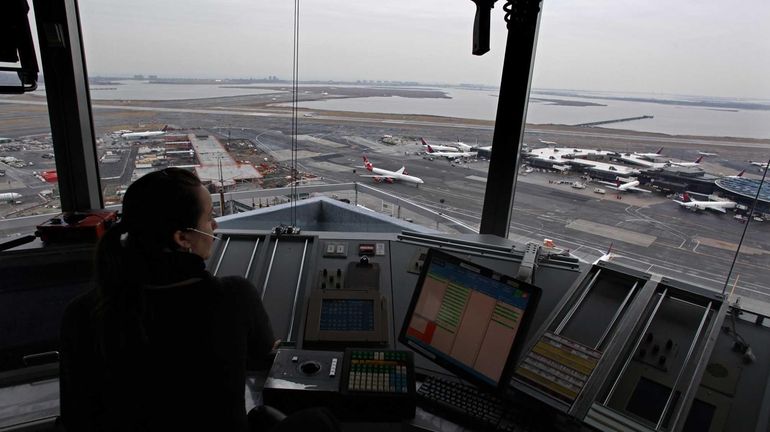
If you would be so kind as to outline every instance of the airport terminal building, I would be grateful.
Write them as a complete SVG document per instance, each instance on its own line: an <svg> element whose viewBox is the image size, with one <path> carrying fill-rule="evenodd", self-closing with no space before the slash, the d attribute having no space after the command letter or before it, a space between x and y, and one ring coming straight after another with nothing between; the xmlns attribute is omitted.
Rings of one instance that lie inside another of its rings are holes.
<svg viewBox="0 0 770 432"><path fill-rule="evenodd" d="M765 184L757 197L757 193L761 183L759 180L736 177L726 177L716 180L715 185L724 196L738 203L746 206L750 208L755 198L757 198L755 213L770 214L770 188Z"/></svg>
<svg viewBox="0 0 770 432"><path fill-rule="evenodd" d="M658 188L662 191L668 191L673 193L694 192L709 195L714 193L717 188L715 182L719 177L707 173L696 167L671 167L644 170L640 173L639 178L640 182Z"/></svg>

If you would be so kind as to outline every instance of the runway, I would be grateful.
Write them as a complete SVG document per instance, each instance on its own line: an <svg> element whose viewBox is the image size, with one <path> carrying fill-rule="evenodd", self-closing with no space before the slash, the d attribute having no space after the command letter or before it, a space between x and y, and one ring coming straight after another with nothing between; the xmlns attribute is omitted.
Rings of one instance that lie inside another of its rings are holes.
<svg viewBox="0 0 770 432"><path fill-rule="evenodd" d="M566 179L558 174L535 173L521 176L517 186L509 237L519 242L554 240L556 245L589 262L603 255L612 243L615 260L641 269L700 284L716 291L723 289L743 227L728 215L688 212L661 196L638 197L628 194L617 200L613 194L593 195L591 186L583 190L548 183L549 179ZM479 223L486 185L487 161L455 164L442 159L426 160L414 153L422 149L417 143L421 135L437 143L448 143L459 139L469 143L491 145L492 127L471 122L406 120L395 122L391 119L321 116L300 119L298 140L301 148L298 163L299 170L316 175L328 183L371 180L361 178L362 155L366 154L377 167L392 170L405 166L409 174L423 179L426 183L418 188L411 184L380 184L376 187L477 227ZM250 140L268 156L284 166L290 162L291 124L289 116L273 113L254 114L240 108L204 109L205 102L185 101L177 107L171 101L158 106L123 106L98 102L94 104L97 137L126 127L126 122L165 123L181 128L198 128L236 139ZM645 151L665 145L667 155L684 155L708 148L720 148L720 161L713 163L726 169L743 164L770 144L759 140L700 137L676 137L625 131L529 125L525 133L525 142L536 143L539 139L557 141L560 146ZM770 262L770 223L751 223L744 244L748 253L740 254L726 291L731 291L735 277L740 276L734 292L749 301L770 302L770 282L766 277ZM36 105L18 105L3 103L4 109L0 109L0 120L17 116L15 109L33 110L38 116L28 121L45 124L45 117ZM385 134L406 138L407 144L389 146L379 140Z"/></svg>

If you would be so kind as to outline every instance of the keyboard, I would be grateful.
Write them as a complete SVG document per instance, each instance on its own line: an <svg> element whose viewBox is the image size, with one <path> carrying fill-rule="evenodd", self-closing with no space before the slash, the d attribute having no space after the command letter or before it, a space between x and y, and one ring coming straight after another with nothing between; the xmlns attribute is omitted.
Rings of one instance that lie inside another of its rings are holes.
<svg viewBox="0 0 770 432"><path fill-rule="evenodd" d="M426 410L463 426L483 430L515 431L522 430L513 410L505 407L503 400L492 394L481 391L472 386L431 376L426 376L424 381L417 391L417 402L419 406Z"/></svg>

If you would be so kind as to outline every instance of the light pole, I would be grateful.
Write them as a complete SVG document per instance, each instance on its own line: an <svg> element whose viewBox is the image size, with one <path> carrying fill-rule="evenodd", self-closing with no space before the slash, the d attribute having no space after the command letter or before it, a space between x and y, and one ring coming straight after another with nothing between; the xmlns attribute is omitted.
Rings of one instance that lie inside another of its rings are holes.
<svg viewBox="0 0 770 432"><path fill-rule="evenodd" d="M225 206L224 191L222 163L222 158L221 155L218 159L219 181L220 206L220 216L225 216Z"/></svg>

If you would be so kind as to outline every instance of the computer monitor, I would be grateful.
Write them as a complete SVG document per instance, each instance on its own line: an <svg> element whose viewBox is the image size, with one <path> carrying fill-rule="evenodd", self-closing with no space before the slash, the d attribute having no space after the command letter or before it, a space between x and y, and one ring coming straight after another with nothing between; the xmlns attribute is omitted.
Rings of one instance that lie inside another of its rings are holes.
<svg viewBox="0 0 770 432"><path fill-rule="evenodd" d="M540 290L534 286L495 272L479 265L431 248L425 261L399 336L400 341L422 355L455 374L487 390L501 390L506 387L524 340L524 336L540 295Z"/></svg>

